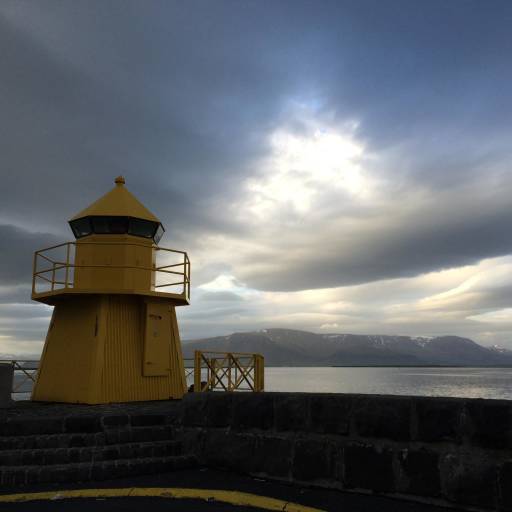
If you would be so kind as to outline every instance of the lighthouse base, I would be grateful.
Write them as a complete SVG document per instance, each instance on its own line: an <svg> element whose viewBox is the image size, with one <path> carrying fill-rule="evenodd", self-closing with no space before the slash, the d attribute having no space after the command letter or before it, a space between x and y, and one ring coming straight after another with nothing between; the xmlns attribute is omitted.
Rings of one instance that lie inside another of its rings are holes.
<svg viewBox="0 0 512 512"><path fill-rule="evenodd" d="M174 304L168 300L150 299L135 295L82 295L60 302L55 305L42 356L37 381L32 394L33 401L97 404L104 403L177 399L182 398L187 389L177 321Z"/></svg>

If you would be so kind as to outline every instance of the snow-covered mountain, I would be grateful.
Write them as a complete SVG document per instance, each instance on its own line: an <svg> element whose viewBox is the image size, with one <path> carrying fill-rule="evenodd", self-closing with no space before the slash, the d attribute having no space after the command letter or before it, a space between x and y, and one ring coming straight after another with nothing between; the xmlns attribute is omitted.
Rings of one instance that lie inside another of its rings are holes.
<svg viewBox="0 0 512 512"><path fill-rule="evenodd" d="M339 365L474 365L481 366L512 365L512 351L496 348L486 348L469 339L455 336L444 336L438 337L338 334L317 334L304 331L285 329L266 329L261 331L236 333L230 335L183 342L184 357L193 357L194 350L203 350L241 352L256 352L265 355L266 365L320 365L324 366Z"/></svg>

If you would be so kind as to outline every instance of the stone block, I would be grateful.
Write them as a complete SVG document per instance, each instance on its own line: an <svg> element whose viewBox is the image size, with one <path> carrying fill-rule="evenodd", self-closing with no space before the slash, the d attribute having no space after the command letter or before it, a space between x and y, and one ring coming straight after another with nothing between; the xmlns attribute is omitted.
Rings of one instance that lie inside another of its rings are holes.
<svg viewBox="0 0 512 512"><path fill-rule="evenodd" d="M26 475L26 485L32 485L37 484L40 482L40 478L39 474L40 472L40 468L36 466L37 467L31 466L33 467L27 468Z"/></svg>
<svg viewBox="0 0 512 512"><path fill-rule="evenodd" d="M69 473L71 476L70 482L84 482L90 480L90 471L91 463L82 463L73 465L73 470Z"/></svg>
<svg viewBox="0 0 512 512"><path fill-rule="evenodd" d="M81 454L81 450L78 448L69 448L68 451L69 462L71 463L75 463L84 462L84 460L82 460ZM90 452L90 450L85 449L83 450L85 453Z"/></svg>
<svg viewBox="0 0 512 512"><path fill-rule="evenodd" d="M252 463L252 470L255 472L277 477L288 477L290 473L292 462L292 440L278 437L257 436Z"/></svg>
<svg viewBox="0 0 512 512"><path fill-rule="evenodd" d="M132 415L130 419L132 427L152 426L163 425L166 423L166 415L146 414L141 414L139 415Z"/></svg>
<svg viewBox="0 0 512 512"><path fill-rule="evenodd" d="M0 424L0 434L7 436L21 436L38 435L59 433L63 431L63 420L60 418L44 418L38 419L26 418L24 419L12 419Z"/></svg>
<svg viewBox="0 0 512 512"><path fill-rule="evenodd" d="M72 416L65 419L65 431L69 433L92 433L100 431L102 429L101 424L100 417L96 416Z"/></svg>
<svg viewBox="0 0 512 512"><path fill-rule="evenodd" d="M189 393L184 396L182 403L182 412L183 424L185 427L200 426L206 426L206 420L207 402L209 393Z"/></svg>
<svg viewBox="0 0 512 512"><path fill-rule="evenodd" d="M130 422L130 417L127 415L112 415L110 416L104 416L101 421L104 429L124 427L128 426Z"/></svg>
<svg viewBox="0 0 512 512"><path fill-rule="evenodd" d="M183 445L183 452L186 453L194 454L199 457L200 457L203 451L204 439L205 433L203 429L199 428L188 428L184 429L180 437L181 441Z"/></svg>
<svg viewBox="0 0 512 512"><path fill-rule="evenodd" d="M120 458L120 451L118 446L112 445L113 446L109 446L103 447L99 453L101 460L115 460L119 458ZM130 453L127 455L129 456L132 454Z"/></svg>
<svg viewBox="0 0 512 512"><path fill-rule="evenodd" d="M63 464L68 463L68 448L59 448L52 450L45 450L45 464Z"/></svg>
<svg viewBox="0 0 512 512"><path fill-rule="evenodd" d="M442 491L445 498L454 503L492 509L496 509L497 495L498 469L495 461L485 456L448 454L441 458L440 462Z"/></svg>
<svg viewBox="0 0 512 512"><path fill-rule="evenodd" d="M461 425L464 401L460 400L447 400L440 398L422 398L413 398L416 411L417 439L422 441L433 442L442 442L446 441L460 443L462 436Z"/></svg>
<svg viewBox="0 0 512 512"><path fill-rule="evenodd" d="M22 467L6 467L1 470L2 482L2 488L5 488L21 486L26 484L26 468Z"/></svg>
<svg viewBox="0 0 512 512"><path fill-rule="evenodd" d="M500 402L495 403L488 400L468 400L466 407L466 411L468 423L469 437L470 442L478 446L489 448L503 449L512 447L512 406L506 403Z"/></svg>
<svg viewBox="0 0 512 512"><path fill-rule="evenodd" d="M89 436L88 437L90 440L90 445L100 446L101 445L105 445L105 433L103 432L99 432Z"/></svg>
<svg viewBox="0 0 512 512"><path fill-rule="evenodd" d="M29 457L32 452L30 451L23 451L23 452L16 450L10 450L8 451L0 452L0 467L5 466L9 466L20 465L23 457Z"/></svg>
<svg viewBox="0 0 512 512"><path fill-rule="evenodd" d="M274 428L277 432L296 431L304 431L308 429L309 421L309 406L310 400L308 395L294 394L283 394L282 396L276 395L274 399Z"/></svg>
<svg viewBox="0 0 512 512"><path fill-rule="evenodd" d="M440 494L440 485L439 454L426 449L412 450L410 449L400 450L399 456L400 472L400 477L397 491L407 494L435 497Z"/></svg>
<svg viewBox="0 0 512 512"><path fill-rule="evenodd" d="M130 468L129 470L131 475L153 474L157 472L159 468L158 461L154 459L146 459L139 458L135 459L131 459L130 464Z"/></svg>
<svg viewBox="0 0 512 512"><path fill-rule="evenodd" d="M347 488L357 488L380 492L391 492L395 491L393 472L393 453L388 449L367 445L356 444L343 447L344 483Z"/></svg>
<svg viewBox="0 0 512 512"><path fill-rule="evenodd" d="M116 478L123 478L131 475L132 473L131 464L131 460L127 459L120 459L115 461L111 461L110 470L115 477Z"/></svg>
<svg viewBox="0 0 512 512"><path fill-rule="evenodd" d="M45 463L45 450L38 449L36 450L25 450L21 451L22 459L21 463L24 465L41 465Z"/></svg>
<svg viewBox="0 0 512 512"><path fill-rule="evenodd" d="M310 401L311 430L315 432L331 434L347 435L349 433L351 409L354 398L349 395L312 395Z"/></svg>
<svg viewBox="0 0 512 512"><path fill-rule="evenodd" d="M269 430L273 428L273 400L274 398L272 394L258 393L238 393L233 395L233 420L232 425L235 429L244 430L252 429Z"/></svg>
<svg viewBox="0 0 512 512"><path fill-rule="evenodd" d="M24 450L20 453L22 453L22 464L25 466L31 466L43 464L46 464L47 457L48 453L51 453L51 450L45 449L40 449L38 450Z"/></svg>
<svg viewBox="0 0 512 512"><path fill-rule="evenodd" d="M78 464L74 465L68 464L70 465L63 465L51 467L51 482L53 483L74 482L82 480L81 476L83 471L82 466Z"/></svg>
<svg viewBox="0 0 512 512"><path fill-rule="evenodd" d="M411 400L407 397L391 397L371 397L359 398L354 405L354 419L356 430L358 435L364 437L382 439L388 439L398 441L408 441L411 437Z"/></svg>
<svg viewBox="0 0 512 512"><path fill-rule="evenodd" d="M499 479L498 483L499 487L499 499L500 509L508 512L512 511L512 459L503 464L499 472Z"/></svg>
<svg viewBox="0 0 512 512"><path fill-rule="evenodd" d="M83 447L88 445L87 438L88 437L84 434L75 434L70 437L68 443L69 447Z"/></svg>
<svg viewBox="0 0 512 512"><path fill-rule="evenodd" d="M206 425L209 427L223 427L231 425L232 415L232 393L208 393L208 398L206 408Z"/></svg>
<svg viewBox="0 0 512 512"><path fill-rule="evenodd" d="M249 473L254 470L254 466L253 461L255 449L255 436L248 434L240 434L228 433L222 430L208 430L205 436L204 457L206 464L214 467L232 470L244 473Z"/></svg>
<svg viewBox="0 0 512 512"><path fill-rule="evenodd" d="M332 446L326 440L308 439L299 439L295 442L292 473L295 480L303 481L326 480L334 478L334 466Z"/></svg>

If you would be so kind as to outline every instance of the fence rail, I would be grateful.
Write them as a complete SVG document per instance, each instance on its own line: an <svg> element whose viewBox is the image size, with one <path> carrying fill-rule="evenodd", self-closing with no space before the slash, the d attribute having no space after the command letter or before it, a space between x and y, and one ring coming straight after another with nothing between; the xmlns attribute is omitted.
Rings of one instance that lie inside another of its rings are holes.
<svg viewBox="0 0 512 512"><path fill-rule="evenodd" d="M176 257L177 261L169 264L157 265L151 267L130 265L82 264L75 264L75 251L77 242L66 242L61 244L39 250L34 253L32 288L32 295L36 296L41 293L53 292L57 290L66 290L75 288L74 277L75 269L99 269L122 270L132 269L149 271L154 274L156 282L166 276L170 279L175 276L172 282L159 283L154 285L155 290L169 292L169 287L181 287L181 293L186 299L190 299L190 261L186 252L153 245L152 249L156 252L157 258L160 254L170 257ZM148 249L147 245L139 244L132 242L120 244L109 242L87 242L81 241L80 245L110 246L114 247L125 246L138 246ZM160 290L165 287L168 290ZM39 288L43 285L44 289Z"/></svg>

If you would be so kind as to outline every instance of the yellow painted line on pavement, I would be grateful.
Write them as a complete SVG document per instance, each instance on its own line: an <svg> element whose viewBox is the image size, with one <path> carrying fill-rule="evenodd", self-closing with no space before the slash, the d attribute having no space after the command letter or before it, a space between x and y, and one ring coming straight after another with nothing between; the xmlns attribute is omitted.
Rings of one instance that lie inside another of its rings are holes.
<svg viewBox="0 0 512 512"><path fill-rule="evenodd" d="M186 488L158 488L123 488L101 489L81 489L0 495L0 502L11 503L46 500L74 499L81 498L89 499L100 498L145 497L180 499L196 499L208 501L216 501L241 506L248 506L267 510L287 512L324 512L322 510L265 496L236 491Z"/></svg>

